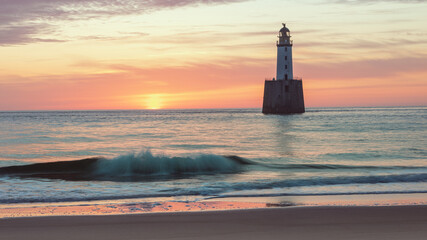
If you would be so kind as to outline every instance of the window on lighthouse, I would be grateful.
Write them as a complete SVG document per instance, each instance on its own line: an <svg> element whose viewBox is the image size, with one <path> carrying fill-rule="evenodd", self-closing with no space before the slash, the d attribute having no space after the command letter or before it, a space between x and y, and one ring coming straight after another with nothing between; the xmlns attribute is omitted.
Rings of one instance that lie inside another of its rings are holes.
<svg viewBox="0 0 427 240"><path fill-rule="evenodd" d="M287 56L285 56L285 60L287 60Z"/></svg>

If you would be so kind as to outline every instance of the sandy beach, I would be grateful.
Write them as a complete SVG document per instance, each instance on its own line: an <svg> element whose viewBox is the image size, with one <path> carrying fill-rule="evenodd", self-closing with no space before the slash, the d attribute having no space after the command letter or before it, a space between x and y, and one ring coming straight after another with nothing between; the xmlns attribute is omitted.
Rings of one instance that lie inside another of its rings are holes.
<svg viewBox="0 0 427 240"><path fill-rule="evenodd" d="M20 218L0 219L0 239L41 239L45 240L54 239L193 239L334 239L427 239L427 205L417 206L361 207L299 207L222 211L196 212L164 213L129 215L99 216L76 216Z"/></svg>

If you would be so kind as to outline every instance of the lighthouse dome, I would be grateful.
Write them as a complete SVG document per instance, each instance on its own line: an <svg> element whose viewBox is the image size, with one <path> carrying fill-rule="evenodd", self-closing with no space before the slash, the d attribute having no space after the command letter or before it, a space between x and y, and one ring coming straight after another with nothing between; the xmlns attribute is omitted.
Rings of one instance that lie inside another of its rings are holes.
<svg viewBox="0 0 427 240"><path fill-rule="evenodd" d="M287 28L285 23L283 23L283 28L280 29L279 34L279 38L288 38L288 42L289 41L290 35L290 30Z"/></svg>
<svg viewBox="0 0 427 240"><path fill-rule="evenodd" d="M280 33L283 33L281 34L286 35L287 32L291 32L290 31L286 26L287 25L283 23L283 28L280 29Z"/></svg>

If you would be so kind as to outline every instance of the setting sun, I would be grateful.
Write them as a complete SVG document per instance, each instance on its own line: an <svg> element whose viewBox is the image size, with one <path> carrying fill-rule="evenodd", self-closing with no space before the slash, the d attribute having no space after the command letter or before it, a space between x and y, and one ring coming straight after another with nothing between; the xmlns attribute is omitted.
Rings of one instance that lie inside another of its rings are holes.
<svg viewBox="0 0 427 240"><path fill-rule="evenodd" d="M147 109L151 109L153 110L157 109L161 109L163 107L162 94L149 94L151 95L146 95L144 105L145 103L144 107Z"/></svg>

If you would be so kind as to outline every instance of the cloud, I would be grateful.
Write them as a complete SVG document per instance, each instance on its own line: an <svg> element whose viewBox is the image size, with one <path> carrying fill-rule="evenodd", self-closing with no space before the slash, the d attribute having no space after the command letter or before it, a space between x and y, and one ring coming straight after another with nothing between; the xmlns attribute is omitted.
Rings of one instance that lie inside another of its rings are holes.
<svg viewBox="0 0 427 240"><path fill-rule="evenodd" d="M318 47L320 46L333 48L352 49L377 49L387 47L394 47L404 42L405 46L412 45L427 44L427 40L423 39L396 38L392 38L377 40L369 40L358 38L353 38L352 40L342 41L307 41L300 43L295 44L299 47Z"/></svg>
<svg viewBox="0 0 427 240"><path fill-rule="evenodd" d="M402 57L404 58L382 59L378 59L350 61L335 63L316 64L304 63L299 63L295 64L295 73L302 73L303 77L307 79L337 79L348 80L370 78L384 79L385 78L399 76L400 74L409 73L426 72L425 66L427 66L427 58L423 57Z"/></svg>
<svg viewBox="0 0 427 240"><path fill-rule="evenodd" d="M140 107L136 102L135 96L147 96L155 94L161 94L169 96L181 96L191 94L196 100L192 101L181 101L182 107L225 106L257 106L262 96L262 86L266 73L273 72L272 63L260 60L243 58L235 61L224 62L220 64L197 64L185 67L149 68L141 68L136 66L121 64L103 64L96 61L88 61L75 64L89 66L98 70L108 70L107 73L56 75L44 75L27 77L19 76L0 76L0 110L27 109L122 109ZM235 102L225 100L235 98L234 91L226 89L244 89L250 93ZM207 102L201 93L211 92L209 97L212 101ZM211 97L220 92L221 99L214 101ZM253 88L245 89L249 86L258 86L259 91ZM204 101L198 103L197 98L199 98ZM178 107L171 103L170 107Z"/></svg>
<svg viewBox="0 0 427 240"><path fill-rule="evenodd" d="M30 43L35 42L58 41L64 40L38 38L37 35L47 31L54 32L56 27L53 23L57 21L89 20L95 18L107 18L115 16L138 14L148 13L157 10L204 4L223 4L244 1L242 0L151 0L49 0L0 0L0 45L10 45Z"/></svg>
<svg viewBox="0 0 427 240"><path fill-rule="evenodd" d="M264 78L275 72L275 59L266 60L243 58L211 64L196 64L184 67L142 68L137 65L115 64L106 64L96 61L77 62L75 66L88 66L103 73L59 75L45 75L28 77L18 76L0 76L0 110L73 109L120 109L150 107L145 100L151 96L161 97L165 108L224 107L261 107ZM295 73L303 77L307 106L365 105L425 105L426 88L423 80L427 74L425 67L427 63L426 58L397 58L395 59L382 59L353 61L331 64L321 64L295 63Z"/></svg>
<svg viewBox="0 0 427 240"><path fill-rule="evenodd" d="M29 43L34 42L61 42L65 41L60 39L44 38L34 37L35 32L42 32L49 29L49 26L43 25L29 25L27 26L18 26L0 27L0 36L1 34L0 42L0 46L9 45L13 45Z"/></svg>
<svg viewBox="0 0 427 240"><path fill-rule="evenodd" d="M122 41L126 40L129 41L133 40L134 41L144 37L146 37L150 35L148 33L140 32L120 32L120 36L116 37L108 36L97 36L91 35L80 37L79 39L83 40L87 40L106 41Z"/></svg>

